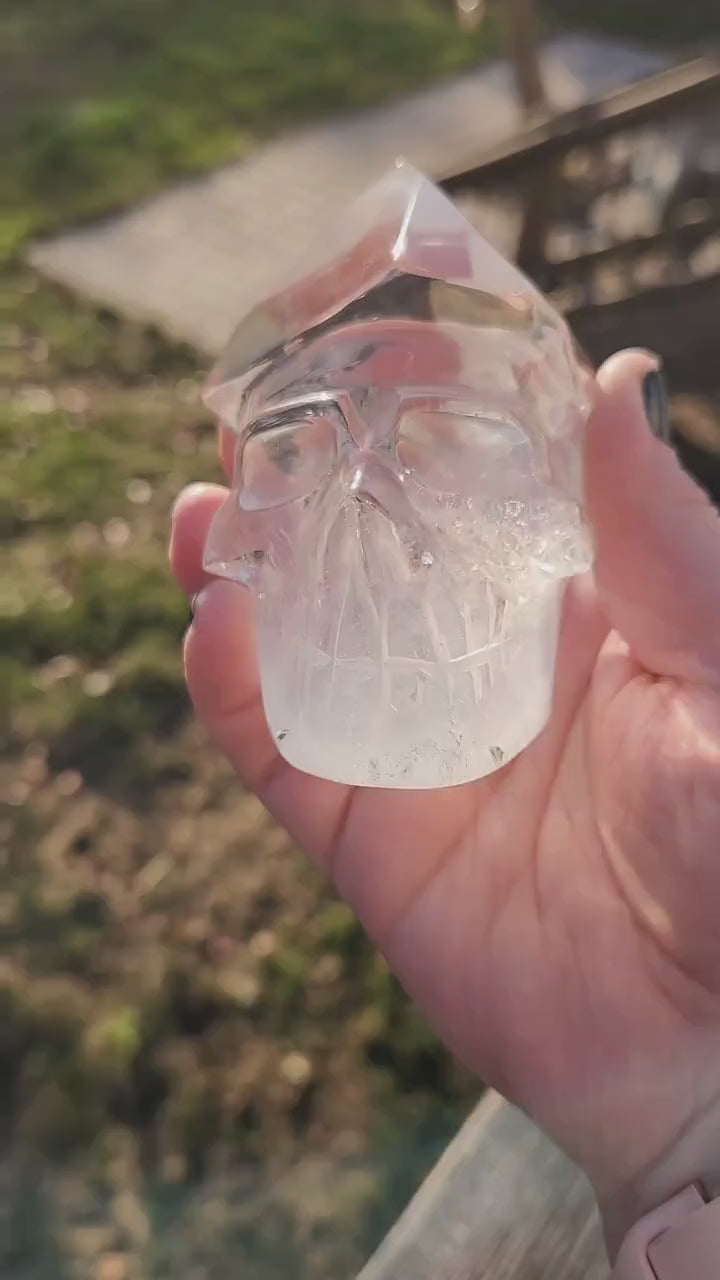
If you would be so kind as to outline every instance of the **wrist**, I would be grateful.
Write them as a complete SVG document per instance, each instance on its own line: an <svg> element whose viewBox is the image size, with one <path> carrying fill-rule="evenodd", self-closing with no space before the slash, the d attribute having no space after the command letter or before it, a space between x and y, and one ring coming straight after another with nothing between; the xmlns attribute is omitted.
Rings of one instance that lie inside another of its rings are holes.
<svg viewBox="0 0 720 1280"><path fill-rule="evenodd" d="M692 1184L699 1184L708 1199L720 1197L720 1096L690 1119L659 1154L633 1176L614 1185L610 1184L596 1189L609 1255L613 1261L628 1231L643 1217Z"/></svg>

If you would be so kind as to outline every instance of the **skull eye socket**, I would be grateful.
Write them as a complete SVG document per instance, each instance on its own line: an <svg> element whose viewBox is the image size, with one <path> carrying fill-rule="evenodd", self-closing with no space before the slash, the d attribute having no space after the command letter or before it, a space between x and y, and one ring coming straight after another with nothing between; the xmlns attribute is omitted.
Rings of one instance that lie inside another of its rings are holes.
<svg viewBox="0 0 720 1280"><path fill-rule="evenodd" d="M408 410L400 421L396 447L398 460L404 471L423 487L443 493L471 496L495 477L505 493L515 479L528 478L534 470L531 443L518 424L498 416L485 416L422 408Z"/></svg>
<svg viewBox="0 0 720 1280"><path fill-rule="evenodd" d="M261 510L292 502L309 496L332 468L337 457L338 445L335 424L327 417L314 414L262 428L249 435L243 444L240 467L239 504L243 510Z"/></svg>

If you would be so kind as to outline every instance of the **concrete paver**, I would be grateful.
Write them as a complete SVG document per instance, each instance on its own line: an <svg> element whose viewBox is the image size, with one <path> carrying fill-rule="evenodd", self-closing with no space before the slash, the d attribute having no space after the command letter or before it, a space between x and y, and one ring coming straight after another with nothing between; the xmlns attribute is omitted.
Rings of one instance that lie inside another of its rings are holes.
<svg viewBox="0 0 720 1280"><path fill-rule="evenodd" d="M211 354L217 352L244 311L292 265L302 247L337 216L344 203L402 155L432 176L512 133L519 121L509 66L498 62L378 108L331 120L283 136L244 161L172 188L146 203L99 224L72 231L32 247L29 261L50 278L132 317L149 322ZM665 63L661 55L615 42L570 36L552 41L545 49L546 73L552 100L565 108L659 69Z"/></svg>

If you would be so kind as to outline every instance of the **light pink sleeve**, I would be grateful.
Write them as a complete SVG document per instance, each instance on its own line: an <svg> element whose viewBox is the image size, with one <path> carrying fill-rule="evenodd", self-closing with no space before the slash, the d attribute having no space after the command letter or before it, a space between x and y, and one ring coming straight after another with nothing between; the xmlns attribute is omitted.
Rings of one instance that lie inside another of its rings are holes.
<svg viewBox="0 0 720 1280"><path fill-rule="evenodd" d="M706 1203L699 1188L694 1186L688 1188L638 1222L625 1239L613 1271L613 1280L720 1280L720 1199Z"/></svg>

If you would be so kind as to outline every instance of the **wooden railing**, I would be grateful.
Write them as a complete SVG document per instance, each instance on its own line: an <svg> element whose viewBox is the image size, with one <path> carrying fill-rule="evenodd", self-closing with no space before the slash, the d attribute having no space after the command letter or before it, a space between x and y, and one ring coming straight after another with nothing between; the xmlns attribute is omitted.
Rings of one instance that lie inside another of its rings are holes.
<svg viewBox="0 0 720 1280"><path fill-rule="evenodd" d="M571 110L543 119L478 157L470 157L456 169L439 177L440 185L451 195L474 193L487 196L493 189L514 189L523 209L522 227L515 253L521 267L544 285L546 280L565 282L588 277L600 259L626 261L638 251L637 243L618 242L558 263L548 253L548 238L554 223L565 215L569 203L594 201L600 193L591 183L581 186L565 171L566 156L579 148L597 155L609 137L648 126L664 127L690 115L720 122L720 53L677 66ZM659 229L642 248L666 249L677 256L685 244L711 237L717 231L718 209L712 209L691 229L677 226L677 213L672 204L659 212ZM601 163L597 176L601 186L608 178ZM720 179L710 179L715 191L720 188ZM681 156L681 163L692 163L692 157ZM682 197L682 183L673 196Z"/></svg>
<svg viewBox="0 0 720 1280"><path fill-rule="evenodd" d="M697 59L664 71L571 110L557 114L525 130L477 157L468 157L466 162L451 172L439 176L438 181L450 193L476 186L526 177L529 171L565 154L574 147L592 144L619 132L651 123L658 124L691 112L703 110L708 104L714 109L720 100L720 53Z"/></svg>
<svg viewBox="0 0 720 1280"><path fill-rule="evenodd" d="M523 1114L490 1092L474 1111L387 1237L362 1271L357 1280L607 1280L609 1269L592 1192L584 1177Z"/></svg>

